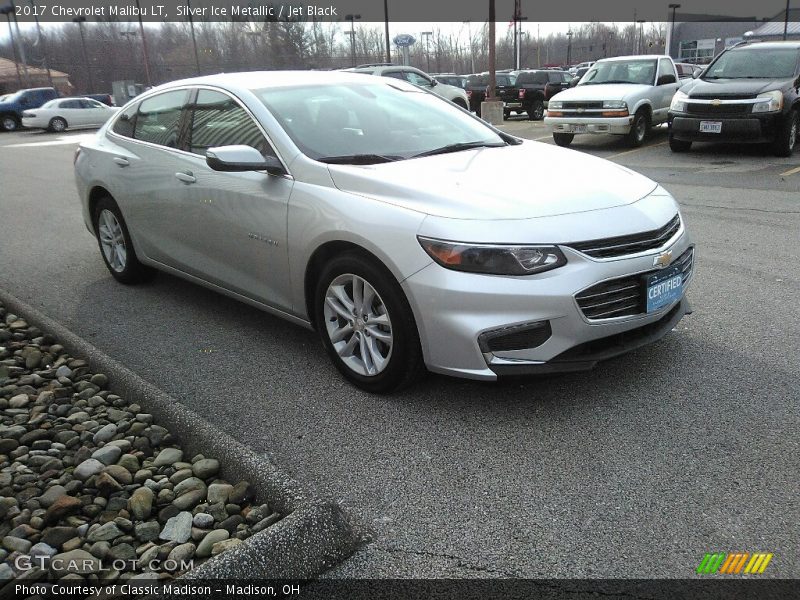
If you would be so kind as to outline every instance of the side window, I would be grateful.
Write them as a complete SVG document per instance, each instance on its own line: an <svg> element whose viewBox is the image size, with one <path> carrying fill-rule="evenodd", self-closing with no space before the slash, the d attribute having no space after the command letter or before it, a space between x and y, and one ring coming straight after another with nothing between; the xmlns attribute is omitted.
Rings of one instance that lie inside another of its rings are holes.
<svg viewBox="0 0 800 600"><path fill-rule="evenodd" d="M412 71L408 71L404 73L406 80L415 85L423 87L430 87L431 85L430 81L426 78Z"/></svg>
<svg viewBox="0 0 800 600"><path fill-rule="evenodd" d="M659 77L666 75L672 75L677 77L673 67L672 62L668 59L660 59L660 72Z"/></svg>
<svg viewBox="0 0 800 600"><path fill-rule="evenodd" d="M102 104L94 100L90 99L82 99L81 102L83 108L91 109L102 108Z"/></svg>
<svg viewBox="0 0 800 600"><path fill-rule="evenodd" d="M549 83L561 83L563 82L563 78L561 74L554 72L545 75L549 78Z"/></svg>
<svg viewBox="0 0 800 600"><path fill-rule="evenodd" d="M402 80L406 80L403 73L399 71L390 71L388 72L384 72L382 75L385 77L389 77Z"/></svg>
<svg viewBox="0 0 800 600"><path fill-rule="evenodd" d="M60 108L65 109L78 109L83 108L80 100L76 100L66 100L60 103Z"/></svg>
<svg viewBox="0 0 800 600"><path fill-rule="evenodd" d="M264 155L276 155L252 117L230 96L216 91L201 89L192 108L189 151L204 156L208 148L230 145L247 145L257 149Z"/></svg>
<svg viewBox="0 0 800 600"><path fill-rule="evenodd" d="M179 130L182 110L187 96L187 90L178 90L170 92L166 92L147 99L140 103L134 126L134 138L140 140L172 148L178 148Z"/></svg>
<svg viewBox="0 0 800 600"><path fill-rule="evenodd" d="M138 105L134 104L119 115L112 127L112 131L117 134L126 137L133 137L136 116L138 109Z"/></svg>

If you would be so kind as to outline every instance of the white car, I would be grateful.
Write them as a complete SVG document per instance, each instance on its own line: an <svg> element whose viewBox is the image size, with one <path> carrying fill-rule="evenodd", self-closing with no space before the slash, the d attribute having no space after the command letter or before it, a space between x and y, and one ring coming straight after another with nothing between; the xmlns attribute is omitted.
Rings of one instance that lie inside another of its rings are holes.
<svg viewBox="0 0 800 600"><path fill-rule="evenodd" d="M129 284L146 280L157 269L172 273L317 331L333 363L352 383L372 392L386 392L413 381L425 367L436 372L488 381L504 375L580 370L663 337L690 309L684 293L692 278L693 247L673 196L655 182L609 161L508 135L449 102L404 81L349 73L284 71L221 74L168 83L136 97L93 139L81 144L75 159L75 173L85 224L98 241L100 253L114 279ZM678 369L681 360L673 351L662 359ZM540 173L547 173L533 194L525 192ZM281 361L280 352L264 359Z"/></svg>
<svg viewBox="0 0 800 600"><path fill-rule="evenodd" d="M577 86L560 92L550 99L544 125L552 132L556 145L565 146L571 144L576 134L606 134L627 136L630 145L636 147L643 143L651 127L666 122L671 101L679 86L675 65L670 57L659 55L636 55L598 60L581 79Z"/></svg>
<svg viewBox="0 0 800 600"><path fill-rule="evenodd" d="M406 81L450 101L464 109L468 109L469 103L467 92L461 87L441 82L432 76L420 70L410 66L387 64L364 65L343 70L349 72L353 72L393 78Z"/></svg>
<svg viewBox="0 0 800 600"><path fill-rule="evenodd" d="M100 127L118 112L119 108L110 106L89 98L72 97L55 99L48 102L38 108L24 111L22 117L22 125L27 128L44 129L56 132L61 132L69 128Z"/></svg>

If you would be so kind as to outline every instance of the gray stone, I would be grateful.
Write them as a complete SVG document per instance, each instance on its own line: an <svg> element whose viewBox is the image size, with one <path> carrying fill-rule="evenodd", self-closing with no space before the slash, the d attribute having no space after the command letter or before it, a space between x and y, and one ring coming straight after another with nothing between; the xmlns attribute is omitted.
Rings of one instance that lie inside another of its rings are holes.
<svg viewBox="0 0 800 600"><path fill-rule="evenodd" d="M117 462L117 464L132 473L136 473L139 469L140 465L137 457L131 454L124 454Z"/></svg>
<svg viewBox="0 0 800 600"><path fill-rule="evenodd" d="M166 448L161 451L153 462L153 466L156 467L171 465L182 460L183 456L183 451L176 448Z"/></svg>
<svg viewBox="0 0 800 600"><path fill-rule="evenodd" d="M109 551L111 547L110 543L106 541L99 541L101 542L96 542L90 547L89 552L94 556L98 558L103 559L107 556Z"/></svg>
<svg viewBox="0 0 800 600"><path fill-rule="evenodd" d="M178 497L173 501L173 505L180 510L185 510L193 508L205 499L206 491L203 489L197 489L185 493Z"/></svg>
<svg viewBox="0 0 800 600"><path fill-rule="evenodd" d="M207 496L208 502L212 504L219 503L227 503L229 497L233 489L232 485L225 483L218 483L214 484L211 484L208 488Z"/></svg>
<svg viewBox="0 0 800 600"><path fill-rule="evenodd" d="M29 398L27 394L21 394L11 397L9 401L9 407L13 409L24 408L29 402Z"/></svg>
<svg viewBox="0 0 800 600"><path fill-rule="evenodd" d="M205 479L215 476L219 471L220 465L218 460L214 459L203 459L194 463L192 467L193 472L198 478Z"/></svg>
<svg viewBox="0 0 800 600"><path fill-rule="evenodd" d="M243 541L237 538L233 538L225 540L213 544L211 551L211 555L215 556L227 550L239 545L243 544Z"/></svg>
<svg viewBox="0 0 800 600"><path fill-rule="evenodd" d="M72 374L72 370L68 367L66 365L62 365L57 369L55 374L57 378L60 377L65 377L69 378Z"/></svg>
<svg viewBox="0 0 800 600"><path fill-rule="evenodd" d="M197 546L196 555L199 558L203 558L211 556L212 548L216 543L226 540L230 537L229 532L223 529L219 529L210 531Z"/></svg>
<svg viewBox="0 0 800 600"><path fill-rule="evenodd" d="M201 528L210 528L214 522L214 518L210 514L204 513L196 513L193 518L193 522L194 526Z"/></svg>
<svg viewBox="0 0 800 600"><path fill-rule="evenodd" d="M146 487L142 487L135 490L128 502L128 507L131 514L135 520L140 521L146 520L151 514L154 495L153 491Z"/></svg>
<svg viewBox="0 0 800 600"><path fill-rule="evenodd" d="M29 552L30 556L34 557L41 556L49 557L56 554L57 550L51 546L43 542L39 542L31 547Z"/></svg>
<svg viewBox="0 0 800 600"><path fill-rule="evenodd" d="M263 530L277 522L281 519L281 514L275 512L253 525L252 528L252 532L257 533Z"/></svg>
<svg viewBox="0 0 800 600"><path fill-rule="evenodd" d="M119 465L114 465L112 464L104 469L103 473L107 474L114 478L118 482L123 485L127 485L132 483L133 477L130 472L130 471Z"/></svg>
<svg viewBox="0 0 800 600"><path fill-rule="evenodd" d="M270 507L266 504L265 504L252 508L247 515L246 519L249 524L254 524L260 521L271 514Z"/></svg>
<svg viewBox="0 0 800 600"><path fill-rule="evenodd" d="M59 497L66 494L66 489L60 485L54 485L47 489L44 494L41 495L38 500L40 505L45 508L49 508Z"/></svg>
<svg viewBox="0 0 800 600"><path fill-rule="evenodd" d="M183 544L189 540L191 533L192 517L191 513L187 511L183 511L168 520L159 536L162 540L173 541Z"/></svg>
<svg viewBox="0 0 800 600"><path fill-rule="evenodd" d="M188 542L177 546L168 554L168 559L179 563L183 561L187 561L192 558L195 552L196 548L195 544Z"/></svg>
<svg viewBox="0 0 800 600"><path fill-rule="evenodd" d="M113 423L109 423L103 427L96 433L94 434L93 439L94 443L97 444L103 442L107 442L111 440L117 431L117 425Z"/></svg>
<svg viewBox="0 0 800 600"><path fill-rule="evenodd" d="M77 478L84 481L90 477L101 472L105 466L103 463L93 458L89 458L78 465L72 474Z"/></svg>
<svg viewBox="0 0 800 600"><path fill-rule="evenodd" d="M138 523L134 528L135 535L138 540L145 542L153 541L158 539L161 529L160 524L156 521L146 521L148 522Z"/></svg>
<svg viewBox="0 0 800 600"><path fill-rule="evenodd" d="M29 541L24 539L11 536L5 536L2 540L2 546L10 552L19 552L25 554L31 549L32 543Z"/></svg>
<svg viewBox="0 0 800 600"><path fill-rule="evenodd" d="M230 494L228 501L235 504L242 504L246 500L251 498L252 494L252 489L249 483L245 481L243 481L236 484Z"/></svg>
<svg viewBox="0 0 800 600"><path fill-rule="evenodd" d="M111 541L123 535L123 533L119 528L115 522L108 522L92 530L88 534L87 539L89 542L106 541Z"/></svg>
<svg viewBox="0 0 800 600"><path fill-rule="evenodd" d="M179 496L190 491L201 490L205 492L207 488L205 483L200 479L196 477L191 477L178 483L173 489L176 495Z"/></svg>
<svg viewBox="0 0 800 600"><path fill-rule="evenodd" d="M117 462L122 453L122 449L116 446L106 445L92 453L91 457L101 462L105 465L111 465Z"/></svg>
<svg viewBox="0 0 800 600"><path fill-rule="evenodd" d="M112 546L110 550L109 549L108 557L112 562L117 560L132 561L136 560L136 552L132 545L126 543L122 543Z"/></svg>
<svg viewBox="0 0 800 600"><path fill-rule="evenodd" d="M56 555L51 559L50 566L51 573L57 577L62 577L69 574L88 575L99 572L102 567L101 561L84 550L78 549Z"/></svg>

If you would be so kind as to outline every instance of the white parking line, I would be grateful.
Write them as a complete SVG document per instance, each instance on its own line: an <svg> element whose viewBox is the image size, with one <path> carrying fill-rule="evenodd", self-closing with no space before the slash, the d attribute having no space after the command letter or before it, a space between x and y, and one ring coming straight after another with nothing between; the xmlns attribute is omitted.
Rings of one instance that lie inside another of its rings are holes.
<svg viewBox="0 0 800 600"><path fill-rule="evenodd" d="M50 146L56 145L77 144L92 139L95 134L80 134L82 135L62 136L54 140L52 139L45 141L20 143L7 145L2 147L10 148L27 147Z"/></svg>

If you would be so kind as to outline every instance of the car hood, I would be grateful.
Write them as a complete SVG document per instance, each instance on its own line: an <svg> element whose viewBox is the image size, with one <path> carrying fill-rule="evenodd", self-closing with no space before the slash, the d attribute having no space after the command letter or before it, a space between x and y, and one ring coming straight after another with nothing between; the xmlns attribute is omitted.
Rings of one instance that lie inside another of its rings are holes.
<svg viewBox="0 0 800 600"><path fill-rule="evenodd" d="M695 79L680 89L691 97L707 96L712 95L716 97L735 96L740 97L750 95L755 96L765 91L780 89L789 81L758 79L727 79L713 80Z"/></svg>
<svg viewBox="0 0 800 600"><path fill-rule="evenodd" d="M552 97L551 100L568 101L611 100L622 100L632 94L642 94L653 86L638 84L603 84L589 85L585 84L564 90Z"/></svg>
<svg viewBox="0 0 800 600"><path fill-rule="evenodd" d="M496 148L483 148L421 158L366 166L328 165L335 186L344 191L368 197L434 216L463 219L525 219L600 210L633 203L652 192L657 187L654 182L619 165L590 155L537 142L527 141L519 145Z"/></svg>

